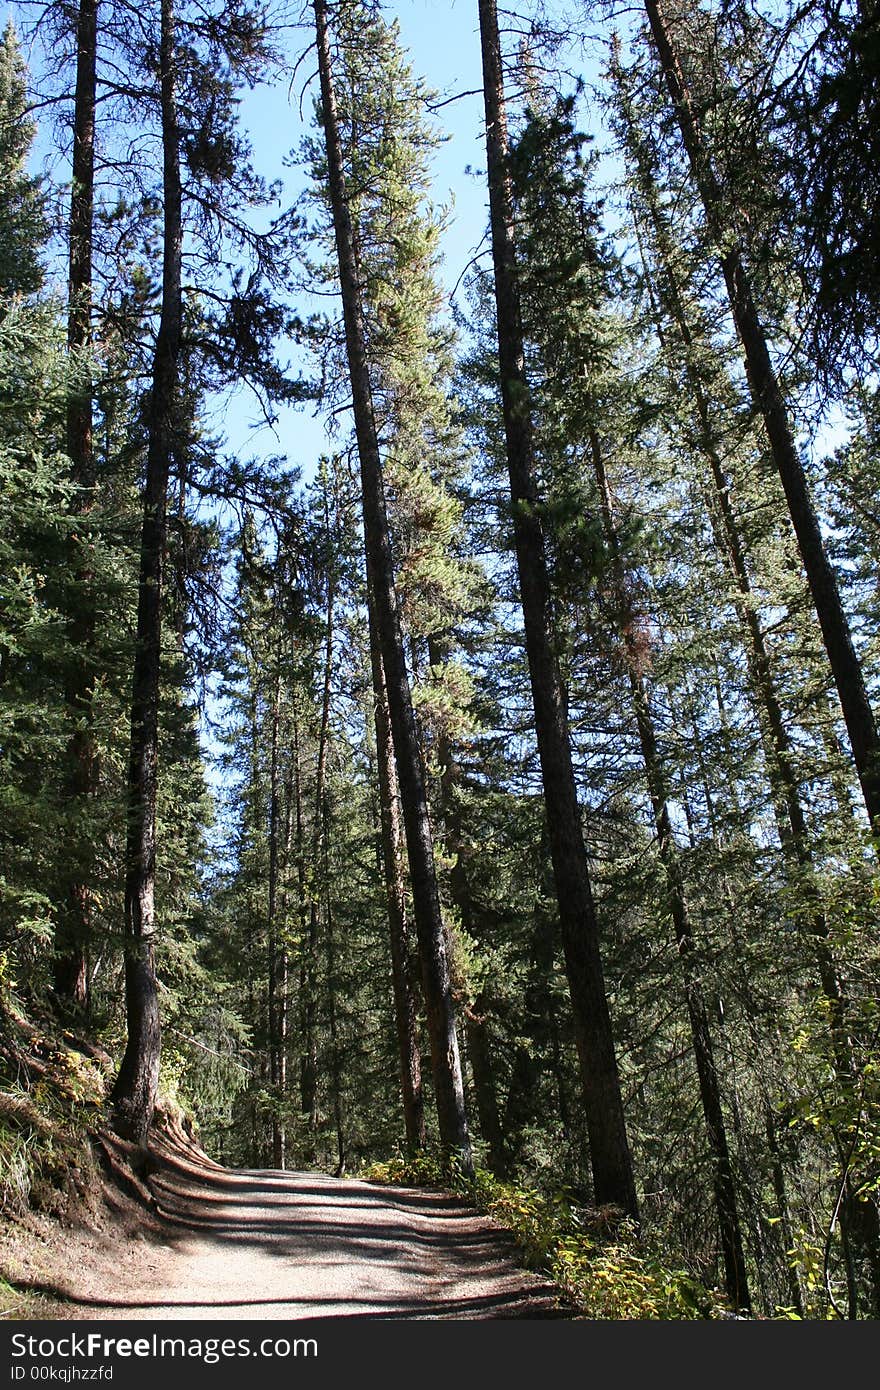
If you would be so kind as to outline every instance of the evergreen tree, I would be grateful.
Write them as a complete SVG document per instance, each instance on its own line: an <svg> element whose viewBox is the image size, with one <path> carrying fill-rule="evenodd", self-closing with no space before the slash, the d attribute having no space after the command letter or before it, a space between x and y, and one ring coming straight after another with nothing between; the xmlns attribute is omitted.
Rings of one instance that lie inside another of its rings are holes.
<svg viewBox="0 0 880 1390"><path fill-rule="evenodd" d="M560 670L547 568L546 547L534 462L533 428L528 383L525 376L510 185L502 67L496 9L492 0L480 1L491 219L498 326L499 360L515 539L537 734L566 963L574 1013L597 1202L614 1202L635 1217L638 1210L599 948L598 931L582 834L569 738L566 693Z"/></svg>
<svg viewBox="0 0 880 1390"><path fill-rule="evenodd" d="M880 814L880 787L876 765L880 748L874 715L840 595L839 586L828 557L794 438L787 404L774 368L747 266L740 249L726 247L728 197L720 181L695 110L671 27L656 0L646 0L646 12L658 58L688 158L692 176L702 200L710 234L716 247L734 321L743 346L749 383L756 409L761 413L774 459L782 484L838 691L871 826Z"/></svg>
<svg viewBox="0 0 880 1390"><path fill-rule="evenodd" d="M73 496L73 514L83 516L94 505L96 476L93 446L93 408L90 353L91 343L96 102L97 98L97 0L82 0L77 21L77 67L73 119L73 149L69 230L68 331L71 383L66 422L66 445L76 490ZM69 796L85 818L97 788L96 748L90 724L93 685L97 674L89 661L97 627L87 553L76 553L76 532L71 566L78 571L80 594L70 618L71 639L79 659L68 681L67 700L74 729L69 746ZM56 938L55 987L60 1000L82 1008L88 1004L87 947L92 934L93 890L88 854L84 849L71 857L71 873L59 892L63 903Z"/></svg>
<svg viewBox="0 0 880 1390"><path fill-rule="evenodd" d="M27 75L12 22L8 20L0 46L0 291L5 311L8 301L19 296L31 295L42 287L44 278L40 255L48 233L44 193L39 180L28 173L27 163L37 128L27 116Z"/></svg>
<svg viewBox="0 0 880 1390"><path fill-rule="evenodd" d="M265 192L251 173L245 145L235 138L232 108L235 83L256 74L266 57L266 33L260 17L250 11L214 15L198 13L186 28L181 29L171 0L164 0L160 14L156 105L162 161L162 285L149 395L145 405L146 463L137 638L133 680L127 852L126 943L129 1043L114 1090L119 1125L130 1137L142 1142L149 1126L158 1081L159 1023L155 977L155 886L162 589L167 533L168 487L174 468L183 478L193 430L187 390L195 362L200 365L197 391L234 379L275 382L278 395L297 395L267 352L267 324L280 321L262 286L263 258L277 252L287 230L246 238L233 199L259 200ZM244 242L257 261L246 288L238 275L219 297L222 308L194 333L184 316L184 264L194 260L206 273L219 245ZM148 74L152 70L149 53L139 58ZM222 360L221 374L208 370Z"/></svg>
<svg viewBox="0 0 880 1390"><path fill-rule="evenodd" d="M161 317L156 343L147 423L148 449L144 502L128 784L128 820L126 850L125 940L127 1047L114 1088L115 1121L122 1135L144 1145L153 1116L159 1076L160 1026L155 966L155 930L156 820L158 780L162 576L165 556L167 494L172 461L182 447L179 395L182 317L181 268L183 241L175 15L172 0L162 0L159 57L163 166L163 276Z"/></svg>
<svg viewBox="0 0 880 1390"><path fill-rule="evenodd" d="M467 1173L472 1167L454 1011L422 767L403 648L393 563L390 549L376 421L372 405L358 256L347 191L332 73L327 7L318 0L315 4L323 120L327 150L328 179L338 258L356 431L361 468L367 571L386 681L409 862L410 879L422 966L422 975L441 1141L448 1158L454 1157Z"/></svg>
<svg viewBox="0 0 880 1390"><path fill-rule="evenodd" d="M794 245L796 261L804 286L803 318L807 327L813 363L822 377L838 389L872 369L878 334L877 226L874 212L878 197L880 69L876 7L873 3L831 4L819 0L798 10L779 48L781 63L765 86L770 111L759 109L759 116L775 127L777 162L781 175L784 223Z"/></svg>

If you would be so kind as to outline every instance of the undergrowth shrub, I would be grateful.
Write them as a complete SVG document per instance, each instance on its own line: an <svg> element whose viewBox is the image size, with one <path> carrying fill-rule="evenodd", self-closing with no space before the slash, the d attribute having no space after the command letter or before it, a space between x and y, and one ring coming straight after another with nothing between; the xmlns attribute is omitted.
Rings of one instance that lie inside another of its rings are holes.
<svg viewBox="0 0 880 1390"><path fill-rule="evenodd" d="M632 1221L621 1220L615 1208L588 1209L574 1202L566 1192L545 1193L504 1183L482 1169L471 1179L446 1171L434 1155L419 1155L372 1165L364 1175L371 1181L451 1189L486 1213L514 1235L528 1266L550 1275L564 1298L582 1317L599 1320L686 1320L719 1318L730 1312L720 1294L709 1290L685 1271L672 1269L645 1247Z"/></svg>

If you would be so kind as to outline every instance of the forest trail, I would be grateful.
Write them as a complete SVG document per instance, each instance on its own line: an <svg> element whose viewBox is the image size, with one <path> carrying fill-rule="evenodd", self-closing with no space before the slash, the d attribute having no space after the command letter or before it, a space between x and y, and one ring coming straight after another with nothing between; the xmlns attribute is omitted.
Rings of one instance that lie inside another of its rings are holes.
<svg viewBox="0 0 880 1390"><path fill-rule="evenodd" d="M160 1237L149 1241L137 1233L120 1245L81 1247L75 1283L68 1272L56 1282L64 1301L65 1319L293 1319L339 1317L426 1319L544 1318L558 1316L554 1287L518 1266L513 1239L489 1219L446 1194L334 1178L321 1173L223 1169L195 1150L162 1144L157 1148L158 1168L150 1179L163 1229Z"/></svg>

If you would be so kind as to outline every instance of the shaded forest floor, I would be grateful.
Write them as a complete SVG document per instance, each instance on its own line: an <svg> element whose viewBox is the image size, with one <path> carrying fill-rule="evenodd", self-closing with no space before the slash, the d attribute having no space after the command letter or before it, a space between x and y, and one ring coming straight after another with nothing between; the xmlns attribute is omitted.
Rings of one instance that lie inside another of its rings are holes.
<svg viewBox="0 0 880 1390"><path fill-rule="evenodd" d="M440 1166L428 1154L408 1164L398 1159L374 1165L367 1179L335 1179L321 1173L228 1170L215 1163L201 1150L189 1119L172 1104L158 1108L147 1156L113 1135L107 1126L114 1060L99 1044L58 1024L50 1012L0 995L0 1319L189 1318L282 1319L324 1317L459 1319L517 1318L698 1319L731 1316L723 1298L665 1260L609 1211L574 1206L566 1195L502 1183L486 1171L446 1192Z"/></svg>
<svg viewBox="0 0 880 1390"><path fill-rule="evenodd" d="M0 1317L8 1319L277 1319L351 1316L393 1318L494 1318L571 1317L555 1284L524 1269L521 1249L509 1231L460 1197L416 1187L337 1179L320 1173L228 1170L203 1153L186 1117L172 1106L158 1109L147 1156L113 1135L107 1127L108 1091L115 1068L109 1055L91 1041L60 1026L50 1013L5 998L0 1003Z"/></svg>
<svg viewBox="0 0 880 1390"><path fill-rule="evenodd" d="M173 1121L152 1139L150 1173L141 1180L134 1173L121 1146L105 1149L105 1164L113 1170L98 1211L68 1225L37 1216L8 1226L0 1243L3 1272L14 1292L3 1311L6 1318L87 1319L274 1319L340 1317L419 1319L568 1317L554 1285L520 1267L514 1240L494 1222L453 1197L414 1188L389 1187L315 1173L226 1170L210 1161Z"/></svg>

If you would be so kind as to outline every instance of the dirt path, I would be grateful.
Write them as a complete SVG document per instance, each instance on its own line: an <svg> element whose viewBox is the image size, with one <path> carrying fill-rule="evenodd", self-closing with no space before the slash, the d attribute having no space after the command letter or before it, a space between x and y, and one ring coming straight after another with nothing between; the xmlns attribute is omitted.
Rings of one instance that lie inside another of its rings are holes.
<svg viewBox="0 0 880 1390"><path fill-rule="evenodd" d="M80 1245L75 1278L69 1264L58 1284L65 1297L65 1316L72 1319L287 1319L347 1316L402 1319L544 1318L558 1316L551 1286L518 1266L512 1239L489 1220L454 1199L421 1190L383 1186L311 1173L226 1170L196 1156L168 1150L150 1184L158 1203L162 1232L158 1239L130 1238L123 1243Z"/></svg>

